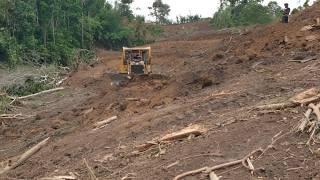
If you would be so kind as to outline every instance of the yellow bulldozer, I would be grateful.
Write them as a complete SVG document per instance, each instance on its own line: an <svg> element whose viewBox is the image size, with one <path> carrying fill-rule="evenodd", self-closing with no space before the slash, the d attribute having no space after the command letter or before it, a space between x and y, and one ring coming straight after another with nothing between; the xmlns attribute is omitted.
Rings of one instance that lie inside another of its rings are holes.
<svg viewBox="0 0 320 180"><path fill-rule="evenodd" d="M151 47L146 47L138 48L140 47L132 48L123 47L120 69L120 73L131 75L144 75L149 74L152 72L151 65L152 60L151 51Z"/></svg>

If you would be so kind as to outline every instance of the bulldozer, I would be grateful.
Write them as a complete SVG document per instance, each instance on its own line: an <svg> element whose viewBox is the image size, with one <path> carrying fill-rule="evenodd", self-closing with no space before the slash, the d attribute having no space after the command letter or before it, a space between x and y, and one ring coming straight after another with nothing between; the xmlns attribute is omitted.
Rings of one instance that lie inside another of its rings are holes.
<svg viewBox="0 0 320 180"><path fill-rule="evenodd" d="M134 75L147 75L152 73L151 64L152 60L151 51L151 47L139 47L131 48L123 47L123 49L120 67L120 73L123 74L128 74L129 76Z"/></svg>

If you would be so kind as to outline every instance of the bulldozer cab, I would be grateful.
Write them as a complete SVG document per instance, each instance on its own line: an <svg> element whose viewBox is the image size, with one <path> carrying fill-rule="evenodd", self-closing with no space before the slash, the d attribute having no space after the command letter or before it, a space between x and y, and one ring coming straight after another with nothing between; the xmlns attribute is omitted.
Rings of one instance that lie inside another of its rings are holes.
<svg viewBox="0 0 320 180"><path fill-rule="evenodd" d="M120 71L121 73L125 73L130 75L134 74L141 75L146 74L150 74L151 72L151 58L152 60L151 51L151 47L137 48L128 48L124 47L123 49L121 62Z"/></svg>

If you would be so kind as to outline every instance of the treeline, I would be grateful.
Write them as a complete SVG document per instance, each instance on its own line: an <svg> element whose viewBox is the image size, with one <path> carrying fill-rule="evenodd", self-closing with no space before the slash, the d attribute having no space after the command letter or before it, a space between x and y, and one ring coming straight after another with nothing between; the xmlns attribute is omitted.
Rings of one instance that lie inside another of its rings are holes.
<svg viewBox="0 0 320 180"><path fill-rule="evenodd" d="M130 6L133 0L122 0L118 2L113 6L104 0L5 0L0 0L0 62L5 62L13 66L21 62L29 62L37 64L49 63L53 63L61 65L70 65L78 59L85 58L92 48L97 45L112 49L116 49L125 46L132 46L146 43L148 34L159 32L159 28L145 24L144 17L134 16Z"/></svg>
<svg viewBox="0 0 320 180"><path fill-rule="evenodd" d="M201 15L189 15L187 16L177 16L176 19L176 23L179 24L189 23L196 22L201 20Z"/></svg>
<svg viewBox="0 0 320 180"><path fill-rule="evenodd" d="M278 5L276 1L271 1L266 6L262 4L263 0L220 0L220 6L219 11L215 13L213 17L212 22L215 28L224 28L240 26L245 26L255 24L264 24L269 23L275 20L279 20L282 15L282 8Z"/></svg>

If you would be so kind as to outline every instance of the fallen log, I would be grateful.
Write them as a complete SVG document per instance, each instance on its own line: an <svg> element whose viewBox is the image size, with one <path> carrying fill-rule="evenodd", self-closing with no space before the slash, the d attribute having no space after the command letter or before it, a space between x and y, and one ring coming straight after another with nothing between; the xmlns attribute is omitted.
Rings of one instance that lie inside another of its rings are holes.
<svg viewBox="0 0 320 180"><path fill-rule="evenodd" d="M42 180L74 180L78 179L74 176L70 176L64 175L66 176L60 176L46 177L39 179Z"/></svg>
<svg viewBox="0 0 320 180"><path fill-rule="evenodd" d="M60 86L62 83L68 79L68 77L66 77L62 79L56 83L56 86Z"/></svg>
<svg viewBox="0 0 320 180"><path fill-rule="evenodd" d="M0 119L24 119L32 117L34 117L34 115L30 115L16 114L1 114L0 117Z"/></svg>
<svg viewBox="0 0 320 180"><path fill-rule="evenodd" d="M296 95L289 99L288 101L280 103L270 104L259 106L256 107L257 110L280 110L288 108L293 108L298 106L302 104L305 105L320 100L320 89L318 88L311 88Z"/></svg>
<svg viewBox="0 0 320 180"><path fill-rule="evenodd" d="M312 57L307 59L301 60L290 60L287 62L292 62L305 63L310 61L317 60L317 58L316 57Z"/></svg>
<svg viewBox="0 0 320 180"><path fill-rule="evenodd" d="M300 104L292 102L288 101L290 102L285 102L281 103L271 104L259 106L256 107L257 110L281 110L283 109L296 107Z"/></svg>
<svg viewBox="0 0 320 180"><path fill-rule="evenodd" d="M138 145L135 147L139 152L143 152L151 148L152 146L157 145L158 145L159 142L158 142L151 141L147 142L143 144Z"/></svg>
<svg viewBox="0 0 320 180"><path fill-rule="evenodd" d="M66 89L63 87L59 87L57 88L51 89L43 91L33 94L25 96L15 98L18 100L21 100L30 98L41 95L46 94L47 94L58 91Z"/></svg>
<svg viewBox="0 0 320 180"><path fill-rule="evenodd" d="M262 149L257 149L244 157L244 158L237 160L226 163L225 163L211 167L203 167L195 170L189 171L186 172L176 176L173 180L178 180L187 176L194 175L201 173L209 173L215 170L216 170L232 166L243 163L245 161L250 157L254 155L259 152L260 153L264 152L263 151Z"/></svg>
<svg viewBox="0 0 320 180"><path fill-rule="evenodd" d="M309 89L304 91L296 95L291 98L290 97L290 101L295 103L304 104L304 105L309 104L316 101L320 100L320 89L318 88L311 88Z"/></svg>
<svg viewBox="0 0 320 180"><path fill-rule="evenodd" d="M167 141L171 141L185 138L189 137L191 135L199 136L200 135L207 130L198 125L193 125L174 133L168 134L159 139L159 141L163 142Z"/></svg>
<svg viewBox="0 0 320 180"><path fill-rule="evenodd" d="M207 131L206 129L198 125L193 125L191 126L190 126L177 132L171 133L164 136L160 138L156 138L155 140L147 142L143 144L136 146L136 149L140 152L146 151L147 150L153 146L161 143L165 143L169 142L186 138L190 136L191 135L199 136L200 135Z"/></svg>
<svg viewBox="0 0 320 180"><path fill-rule="evenodd" d="M125 100L130 101L140 101L140 98L125 98Z"/></svg>
<svg viewBox="0 0 320 180"><path fill-rule="evenodd" d="M16 162L11 162L11 160L8 160L8 165L2 169L0 169L0 175L5 173L13 169L14 169L20 165L28 159L34 154L40 150L42 148L47 145L48 142L50 138L49 137L47 138L36 145L34 146L30 149L24 153L18 158Z"/></svg>
<svg viewBox="0 0 320 180"><path fill-rule="evenodd" d="M100 129L104 127L110 123L118 118L117 116L112 116L114 117L111 117L105 120L97 122L94 124L95 129Z"/></svg>

